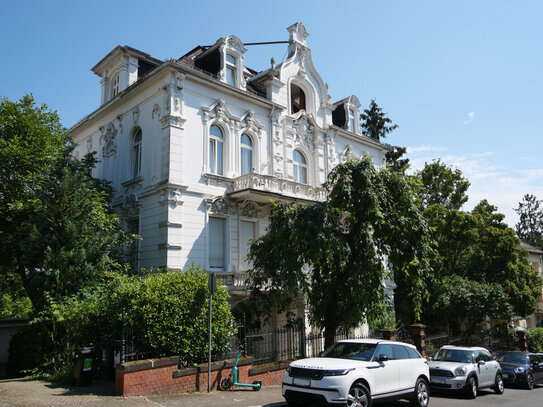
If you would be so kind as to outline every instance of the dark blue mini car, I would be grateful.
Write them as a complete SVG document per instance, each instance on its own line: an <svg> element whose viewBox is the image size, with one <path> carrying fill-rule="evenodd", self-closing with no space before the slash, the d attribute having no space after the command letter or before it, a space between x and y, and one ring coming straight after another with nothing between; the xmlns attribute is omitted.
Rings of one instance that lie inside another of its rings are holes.
<svg viewBox="0 0 543 407"><path fill-rule="evenodd" d="M543 383L543 357L533 353L519 352L504 352L499 355L497 360L500 364L504 383L512 385L521 385L531 390L538 383Z"/></svg>

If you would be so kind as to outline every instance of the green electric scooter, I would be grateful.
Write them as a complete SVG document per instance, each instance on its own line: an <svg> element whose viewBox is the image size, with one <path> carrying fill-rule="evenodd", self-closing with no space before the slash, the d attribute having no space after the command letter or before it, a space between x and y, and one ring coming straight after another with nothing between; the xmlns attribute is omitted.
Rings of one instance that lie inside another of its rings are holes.
<svg viewBox="0 0 543 407"><path fill-rule="evenodd" d="M244 383L238 383L238 369L237 365L244 350L243 345L240 345L238 354L235 361L231 372L227 378L223 379L220 383L220 389L224 391L233 390L233 386L247 387L251 388L255 391L259 391L262 386L262 380L255 380L252 384Z"/></svg>

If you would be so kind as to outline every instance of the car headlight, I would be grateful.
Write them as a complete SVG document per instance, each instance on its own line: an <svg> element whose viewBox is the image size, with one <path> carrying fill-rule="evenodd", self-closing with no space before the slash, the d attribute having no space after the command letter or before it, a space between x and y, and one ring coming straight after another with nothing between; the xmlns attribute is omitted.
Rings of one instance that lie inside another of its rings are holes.
<svg viewBox="0 0 543 407"><path fill-rule="evenodd" d="M462 376L466 375L468 369L466 368L468 367L460 367L456 369L454 373L455 373L455 376Z"/></svg>
<svg viewBox="0 0 543 407"><path fill-rule="evenodd" d="M517 373L522 373L524 372L524 368L522 367L519 367L515 368L514 372Z"/></svg>
<svg viewBox="0 0 543 407"><path fill-rule="evenodd" d="M353 369L355 368L350 368L348 369L342 369L326 370L324 374L324 376L338 376L345 375L351 371L355 370Z"/></svg>

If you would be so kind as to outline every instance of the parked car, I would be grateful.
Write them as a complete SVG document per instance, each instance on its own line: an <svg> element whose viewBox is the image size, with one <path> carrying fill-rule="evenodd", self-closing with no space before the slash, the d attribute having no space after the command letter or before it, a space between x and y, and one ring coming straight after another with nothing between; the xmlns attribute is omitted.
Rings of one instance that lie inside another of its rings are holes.
<svg viewBox="0 0 543 407"><path fill-rule="evenodd" d="M289 406L303 406L315 404L344 405L355 407L370 407L374 400L408 398L417 407L427 407L429 402L429 371L427 361L419 354L414 346L401 342L371 339L362 340L346 340L338 342L325 350L319 357L303 359L292 362L285 371L282 383L282 393Z"/></svg>
<svg viewBox="0 0 543 407"><path fill-rule="evenodd" d="M504 352L498 355L497 361L499 362L501 367L504 381L507 384L522 385L531 390L538 383L543 383L543 357L534 353L518 352Z"/></svg>
<svg viewBox="0 0 543 407"><path fill-rule="evenodd" d="M487 388L493 388L496 394L503 394L504 390L504 384L500 366L496 360L493 360L488 350L480 347L459 347L447 345L441 348L429 363L430 371L430 388L448 390L461 392L469 398L477 398L478 389Z"/></svg>

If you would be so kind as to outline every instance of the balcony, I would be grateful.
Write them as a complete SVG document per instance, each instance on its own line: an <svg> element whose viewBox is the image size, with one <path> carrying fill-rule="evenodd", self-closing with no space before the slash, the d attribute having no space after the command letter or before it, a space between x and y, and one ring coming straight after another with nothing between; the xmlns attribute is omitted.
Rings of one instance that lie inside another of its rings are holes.
<svg viewBox="0 0 543 407"><path fill-rule="evenodd" d="M263 175L251 173L234 179L232 183L232 189L228 196L231 200L237 200L241 201L248 200L264 203L268 203L270 199L278 201L309 201L313 202L318 201L324 201L326 197L325 191L320 188L315 188L311 186L267 175Z"/></svg>
<svg viewBox="0 0 543 407"><path fill-rule="evenodd" d="M242 272L237 272L233 273L217 273L217 280L221 282L227 289L231 294L238 293L247 293L250 288L249 279L249 274Z"/></svg>

